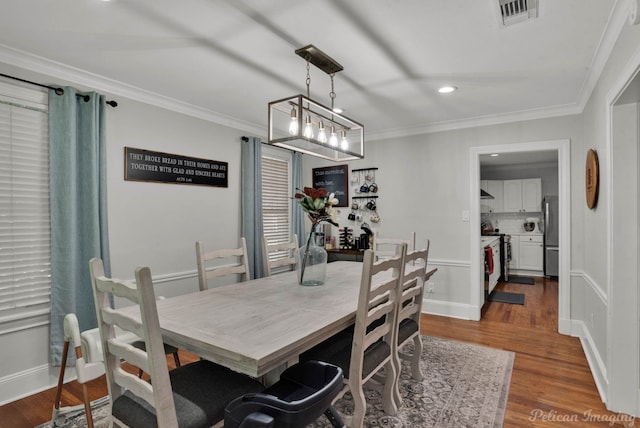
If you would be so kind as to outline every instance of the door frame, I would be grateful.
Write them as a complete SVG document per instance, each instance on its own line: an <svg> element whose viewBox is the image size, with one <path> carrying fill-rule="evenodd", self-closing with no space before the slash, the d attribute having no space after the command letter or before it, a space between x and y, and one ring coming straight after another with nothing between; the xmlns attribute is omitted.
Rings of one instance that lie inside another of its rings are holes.
<svg viewBox="0 0 640 428"><path fill-rule="evenodd" d="M571 233L570 220L571 216L570 195L570 139L555 140L471 147L469 153L470 179L469 195L470 217L470 253L471 257L470 270L470 293L471 319L480 320L482 306L484 301L484 286L481 274L480 239L479 227L481 220L479 192L480 184L480 156L495 153L520 153L544 151L556 151L558 156L559 226L559 268L558 331L562 334L571 334L570 307L570 287Z"/></svg>

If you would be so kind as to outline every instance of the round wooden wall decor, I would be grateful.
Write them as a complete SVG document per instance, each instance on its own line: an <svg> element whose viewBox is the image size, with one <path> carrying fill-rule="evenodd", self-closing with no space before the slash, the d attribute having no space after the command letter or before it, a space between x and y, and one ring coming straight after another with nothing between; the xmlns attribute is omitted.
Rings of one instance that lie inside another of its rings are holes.
<svg viewBox="0 0 640 428"><path fill-rule="evenodd" d="M597 205L599 182L599 169L597 153L593 149L589 149L587 154L585 171L586 171L585 183L586 195L586 201L588 208L593 209Z"/></svg>

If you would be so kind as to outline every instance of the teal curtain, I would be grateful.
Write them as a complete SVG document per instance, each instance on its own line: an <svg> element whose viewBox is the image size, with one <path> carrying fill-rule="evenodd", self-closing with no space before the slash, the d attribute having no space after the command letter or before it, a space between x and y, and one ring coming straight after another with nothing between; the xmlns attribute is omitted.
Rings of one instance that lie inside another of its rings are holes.
<svg viewBox="0 0 640 428"><path fill-rule="evenodd" d="M261 162L262 140L256 137L242 137L241 142L242 147L241 152L241 234L246 240L250 271L252 279L264 277L262 250L263 225L262 202L262 166Z"/></svg>
<svg viewBox="0 0 640 428"><path fill-rule="evenodd" d="M297 203L293 203L291 216L292 218L292 233L297 234L299 247L306 245L305 232L305 228L304 223L305 219L304 212ZM302 162L302 154L298 152L292 152L292 187L295 195L296 189L303 189Z"/></svg>
<svg viewBox="0 0 640 428"><path fill-rule="evenodd" d="M89 261L93 256L102 258L108 275L110 264L107 219L105 119L105 97L95 93L88 93L78 97L75 88L65 87L63 95L56 95L52 89L49 93L49 133L51 236L51 333L50 344L51 364L60 365L64 339L63 318L68 313L76 313L81 331L97 326L95 308L89 270Z"/></svg>

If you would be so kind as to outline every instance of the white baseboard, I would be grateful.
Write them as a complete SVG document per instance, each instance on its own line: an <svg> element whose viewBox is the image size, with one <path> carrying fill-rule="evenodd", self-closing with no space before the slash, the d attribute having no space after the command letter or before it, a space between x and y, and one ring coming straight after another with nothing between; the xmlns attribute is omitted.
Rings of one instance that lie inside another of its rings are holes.
<svg viewBox="0 0 640 428"><path fill-rule="evenodd" d="M480 312L477 309L468 304L464 304L453 302L433 300L431 299L425 299L423 303L422 312L428 314L468 320L473 320L474 318L472 314Z"/></svg>
<svg viewBox="0 0 640 428"><path fill-rule="evenodd" d="M0 406L40 392L56 386L58 381L59 371L59 367L52 367L47 364L0 378ZM65 374L65 383L75 379L75 371L74 367L67 367ZM53 410L53 401L51 404Z"/></svg>
<svg viewBox="0 0 640 428"><path fill-rule="evenodd" d="M608 383L607 370L603 360L600 355L589 331L586 325L583 321L575 320L572 322L571 335L579 338L593 377L598 391L602 401L606 404L607 400Z"/></svg>

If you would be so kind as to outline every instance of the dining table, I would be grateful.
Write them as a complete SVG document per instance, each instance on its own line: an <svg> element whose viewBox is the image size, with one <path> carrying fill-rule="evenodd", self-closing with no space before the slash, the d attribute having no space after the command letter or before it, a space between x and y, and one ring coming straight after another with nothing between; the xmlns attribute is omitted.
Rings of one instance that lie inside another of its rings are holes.
<svg viewBox="0 0 640 428"><path fill-rule="evenodd" d="M339 261L327 264L325 284L315 286L304 286L298 284L296 271L288 271L270 276L159 300L157 304L161 332L164 342L185 350L241 373L258 378L297 360L300 354L353 324L355 320L363 264L359 262Z"/></svg>

